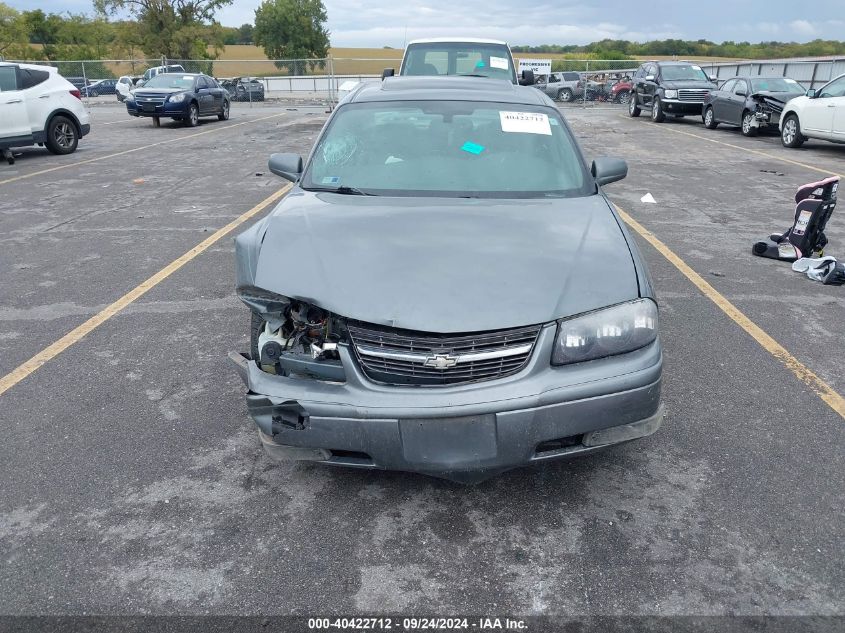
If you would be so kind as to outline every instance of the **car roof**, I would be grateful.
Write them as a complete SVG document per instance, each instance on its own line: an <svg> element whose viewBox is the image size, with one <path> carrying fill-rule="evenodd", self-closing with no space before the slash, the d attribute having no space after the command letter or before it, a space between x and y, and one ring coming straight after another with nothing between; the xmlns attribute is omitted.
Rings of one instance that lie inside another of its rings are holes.
<svg viewBox="0 0 845 633"><path fill-rule="evenodd" d="M468 38L454 37L446 37L444 38L430 38L416 39L409 42L408 45L430 43L467 43L488 44L507 45L507 43L503 41L491 39L466 37Z"/></svg>
<svg viewBox="0 0 845 633"><path fill-rule="evenodd" d="M47 71L52 73L56 73L58 71L57 67L43 64L35 64L12 62L0 61L0 66L10 66L14 65L26 69Z"/></svg>
<svg viewBox="0 0 845 633"><path fill-rule="evenodd" d="M478 77L436 76L397 76L386 78L380 83L361 83L350 95L350 102L417 101L471 101L509 103L529 105L549 105L550 101L544 93L530 87L518 86L507 80Z"/></svg>

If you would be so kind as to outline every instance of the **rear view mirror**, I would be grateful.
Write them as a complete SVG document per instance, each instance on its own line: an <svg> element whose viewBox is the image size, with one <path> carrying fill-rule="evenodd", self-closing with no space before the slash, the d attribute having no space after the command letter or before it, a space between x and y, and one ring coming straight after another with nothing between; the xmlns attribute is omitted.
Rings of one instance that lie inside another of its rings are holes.
<svg viewBox="0 0 845 633"><path fill-rule="evenodd" d="M810 98L814 98L816 95L816 90L814 89L808 89L806 92L806 96Z"/></svg>
<svg viewBox="0 0 845 633"><path fill-rule="evenodd" d="M627 163L623 160L611 157L599 157L594 160L591 168L591 172L599 186L601 186L624 179L627 175L628 169Z"/></svg>
<svg viewBox="0 0 845 633"><path fill-rule="evenodd" d="M388 77L393 77L396 71L392 68L387 68L383 70L382 75L382 80L383 80Z"/></svg>
<svg viewBox="0 0 845 633"><path fill-rule="evenodd" d="M292 182L296 182L301 175L303 167L301 155L292 153L278 153L271 155L268 164L268 168L273 173Z"/></svg>
<svg viewBox="0 0 845 633"><path fill-rule="evenodd" d="M535 84L535 79L533 70L528 69L521 72L521 77L519 80L519 84L525 86L530 86Z"/></svg>

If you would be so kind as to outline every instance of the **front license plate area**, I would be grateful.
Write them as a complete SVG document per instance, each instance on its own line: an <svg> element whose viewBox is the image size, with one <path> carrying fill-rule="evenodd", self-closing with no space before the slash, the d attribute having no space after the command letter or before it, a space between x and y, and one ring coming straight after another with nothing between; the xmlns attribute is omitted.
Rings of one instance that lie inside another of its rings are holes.
<svg viewBox="0 0 845 633"><path fill-rule="evenodd" d="M155 111L155 104L149 103L144 103L146 104L142 104L142 110L144 111L151 112Z"/></svg>
<svg viewBox="0 0 845 633"><path fill-rule="evenodd" d="M408 419L399 421L405 460L410 463L460 467L491 459L497 455L496 415L481 415L450 418Z"/></svg>

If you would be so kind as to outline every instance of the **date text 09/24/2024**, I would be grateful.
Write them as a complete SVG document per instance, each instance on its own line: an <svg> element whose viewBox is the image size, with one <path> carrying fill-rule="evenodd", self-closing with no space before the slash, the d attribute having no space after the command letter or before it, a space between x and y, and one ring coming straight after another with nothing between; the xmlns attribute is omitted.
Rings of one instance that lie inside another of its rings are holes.
<svg viewBox="0 0 845 633"><path fill-rule="evenodd" d="M410 617L401 618L379 617L368 618L364 617L351 617L349 618L308 618L308 629L317 631L326 630L398 630L402 631L429 630L501 630L528 631L525 620L493 617L467 618Z"/></svg>

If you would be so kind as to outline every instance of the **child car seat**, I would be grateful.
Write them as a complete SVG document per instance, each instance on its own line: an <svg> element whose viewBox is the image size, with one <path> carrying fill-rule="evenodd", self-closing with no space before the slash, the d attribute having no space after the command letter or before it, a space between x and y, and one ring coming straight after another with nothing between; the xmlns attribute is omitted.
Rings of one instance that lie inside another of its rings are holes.
<svg viewBox="0 0 845 633"><path fill-rule="evenodd" d="M836 205L837 192L839 181L839 177L830 177L820 181L803 185L795 194L796 207L793 224L785 233L771 235L768 240L755 243L752 250L753 254L764 257L789 261L794 261L802 257L811 257L815 254L821 255L827 242L824 230Z"/></svg>

